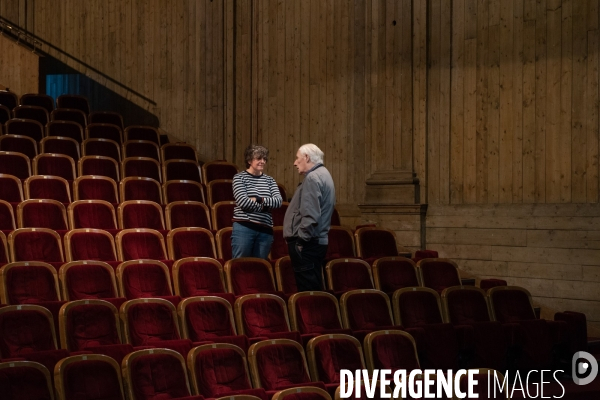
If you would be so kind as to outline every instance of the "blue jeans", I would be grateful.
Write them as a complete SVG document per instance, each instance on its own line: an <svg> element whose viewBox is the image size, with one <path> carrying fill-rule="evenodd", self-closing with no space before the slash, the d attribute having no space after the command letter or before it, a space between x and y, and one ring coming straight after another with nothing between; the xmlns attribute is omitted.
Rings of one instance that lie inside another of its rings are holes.
<svg viewBox="0 0 600 400"><path fill-rule="evenodd" d="M249 257L253 257L267 259L273 242L273 235L248 228L240 223L234 222L233 225L233 230L231 238L232 248L232 258Z"/></svg>

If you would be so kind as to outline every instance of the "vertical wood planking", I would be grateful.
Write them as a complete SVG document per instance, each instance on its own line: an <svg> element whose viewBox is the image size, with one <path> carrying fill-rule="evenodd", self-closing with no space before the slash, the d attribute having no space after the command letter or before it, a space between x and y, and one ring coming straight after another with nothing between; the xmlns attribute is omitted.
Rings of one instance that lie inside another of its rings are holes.
<svg viewBox="0 0 600 400"><path fill-rule="evenodd" d="M500 0L490 0L489 5L488 17L489 23L489 40L487 48L488 54L488 89L487 93L488 113L487 146L487 202L491 203L495 203L499 202L499 178L500 162L499 158L500 120L500 26Z"/></svg>
<svg viewBox="0 0 600 400"><path fill-rule="evenodd" d="M428 23L431 33L428 50L429 54L428 58L429 62L428 75L428 89L427 93L428 105L427 115L428 119L427 131L428 173L427 177L428 193L428 202L436 204L440 201L440 119L440 91L441 59L440 61L442 33L446 33L441 31L441 0L430 0Z"/></svg>
<svg viewBox="0 0 600 400"><path fill-rule="evenodd" d="M473 7L472 1L466 0L456 0L452 12L452 56L451 65L452 69L451 74L451 103L450 158L450 203L455 204L459 204L463 203L463 182L465 181L464 166L464 148L467 144L463 139L467 128L465 117L466 100L468 99L468 94L463 88L468 87L465 83L465 67L467 60L465 60L467 48L467 44L465 40L465 32L467 32L465 3L468 3L467 8Z"/></svg>
<svg viewBox="0 0 600 400"><path fill-rule="evenodd" d="M588 14L587 53L588 53L586 74L587 78L586 91L586 135L587 133L586 148L587 161L586 168L586 178L587 202L594 203L598 202L599 182L598 158L599 156L599 120L598 115L599 93L598 87L600 83L598 74L599 64L599 56L598 58L599 47L598 22L600 9L598 0L589 0L587 16Z"/></svg>
<svg viewBox="0 0 600 400"><path fill-rule="evenodd" d="M585 203L587 195L586 184L586 172L587 156L581 156L587 153L586 145L587 137L585 115L588 110L586 106L587 66L587 22L587 9L587 2L574 1L572 5L572 19L579 22L572 24L573 33L572 38L572 104L569 112L572 116L571 138L572 136L571 154L572 166L569 170L572 186L571 201L575 203Z"/></svg>
<svg viewBox="0 0 600 400"><path fill-rule="evenodd" d="M514 162L513 151L515 130L513 124L514 111L513 106L513 86L515 82L515 66L521 63L519 58L513 58L513 51L515 47L513 40L513 34L514 14L512 1L500 1L499 30L499 86L500 90L499 97L499 121L498 166L499 176L498 203L511 203L513 199L513 174Z"/></svg>
<svg viewBox="0 0 600 400"><path fill-rule="evenodd" d="M451 58L452 18L451 2L446 1L442 1L440 10L441 16L440 21L442 33L442 39L440 45L440 111L439 115L440 123L439 132L440 156L440 179L439 183L440 199L440 204L448 204L450 201L450 149L451 145L450 136L450 120L451 102L450 98L451 84Z"/></svg>
<svg viewBox="0 0 600 400"><path fill-rule="evenodd" d="M536 43L536 82L535 86L536 112L535 130L536 134L535 141L535 203L546 203L546 99L547 87L546 70L546 39L547 35L546 22L546 0L538 0L536 4L536 23L535 27Z"/></svg>
<svg viewBox="0 0 600 400"><path fill-rule="evenodd" d="M512 107L512 138L513 142L512 155L512 197L511 202L520 204L523 200L523 137L524 103L524 39L524 0L514 0L513 5L513 40L512 63L513 67L512 72L513 79L512 90L512 98L509 105Z"/></svg>
<svg viewBox="0 0 600 400"><path fill-rule="evenodd" d="M477 90L479 77L476 75L479 70L477 63L477 52L478 48L477 37L478 30L477 17L477 10L478 4L477 0L466 0L465 17L465 78L464 93L465 101L464 142L463 169L464 173L463 194L463 202L472 204L477 201L477 136L478 119Z"/></svg>
<svg viewBox="0 0 600 400"><path fill-rule="evenodd" d="M571 151L572 143L572 131L574 127L572 121L572 94L574 89L583 90L578 88L573 87L573 39L572 0L562 0L561 11L561 42L560 46L561 52L560 56L561 62L560 84L561 88L560 105L560 127L558 145L560 155L559 174L560 195L559 202L564 203L571 202L572 194L572 176L571 172L572 164L572 155Z"/></svg>

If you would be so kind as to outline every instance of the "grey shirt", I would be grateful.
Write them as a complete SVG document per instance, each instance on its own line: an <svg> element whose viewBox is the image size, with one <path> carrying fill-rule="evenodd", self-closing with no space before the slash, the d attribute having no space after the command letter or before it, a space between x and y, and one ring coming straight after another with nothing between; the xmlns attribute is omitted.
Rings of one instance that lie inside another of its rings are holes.
<svg viewBox="0 0 600 400"><path fill-rule="evenodd" d="M330 228L333 211L336 200L333 180L328 170L321 164L317 164L310 170L305 175L303 182L298 186L288 207L284 218L283 237L288 238L297 237L304 241L309 241L318 237L319 244L328 245L328 232Z"/></svg>

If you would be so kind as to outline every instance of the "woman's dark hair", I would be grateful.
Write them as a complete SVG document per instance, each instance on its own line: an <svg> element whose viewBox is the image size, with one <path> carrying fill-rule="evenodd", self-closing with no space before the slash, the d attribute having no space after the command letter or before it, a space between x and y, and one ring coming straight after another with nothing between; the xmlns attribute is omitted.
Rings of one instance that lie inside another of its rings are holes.
<svg viewBox="0 0 600 400"><path fill-rule="evenodd" d="M268 157L269 153L268 149L262 146L256 145L249 145L244 152L244 157L246 164L246 168L250 168L250 163L255 159L263 159L268 162Z"/></svg>

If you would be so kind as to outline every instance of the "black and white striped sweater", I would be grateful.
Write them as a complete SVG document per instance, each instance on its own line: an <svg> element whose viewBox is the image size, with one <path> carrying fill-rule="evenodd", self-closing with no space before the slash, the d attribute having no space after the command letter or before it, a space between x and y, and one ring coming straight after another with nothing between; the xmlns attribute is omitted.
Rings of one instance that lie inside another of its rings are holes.
<svg viewBox="0 0 600 400"><path fill-rule="evenodd" d="M239 222L250 222L273 227L273 222L270 210L281 207L282 202L282 198L275 180L270 176L263 174L259 176L252 175L245 170L236 174L233 179L233 192L236 203L234 210L233 220ZM252 201L249 197L262 198L262 203Z"/></svg>

